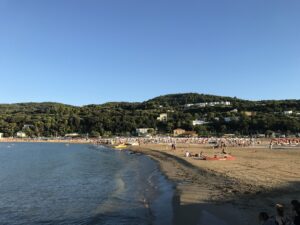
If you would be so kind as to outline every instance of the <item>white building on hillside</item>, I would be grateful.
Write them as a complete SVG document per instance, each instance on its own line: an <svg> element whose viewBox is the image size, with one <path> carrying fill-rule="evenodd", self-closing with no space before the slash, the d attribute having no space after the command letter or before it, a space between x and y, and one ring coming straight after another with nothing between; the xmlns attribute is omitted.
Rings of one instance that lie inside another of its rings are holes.
<svg viewBox="0 0 300 225"><path fill-rule="evenodd" d="M284 111L284 115L289 115L293 114L293 111L291 110L287 110L289 111Z"/></svg>
<svg viewBox="0 0 300 225"><path fill-rule="evenodd" d="M157 117L157 120L161 121L165 121L163 122L167 121L167 113L162 113L162 115L161 113L159 117Z"/></svg>
<svg viewBox="0 0 300 225"><path fill-rule="evenodd" d="M192 122L193 126L199 125L203 125L209 123L203 120L193 120Z"/></svg>
<svg viewBox="0 0 300 225"><path fill-rule="evenodd" d="M154 132L154 129L152 128L136 128L136 132L138 136L145 136Z"/></svg>
<svg viewBox="0 0 300 225"><path fill-rule="evenodd" d="M0 139L3 138L3 133L0 133Z"/></svg>
<svg viewBox="0 0 300 225"><path fill-rule="evenodd" d="M64 137L75 138L73 137L78 137L81 135L77 133L69 133L64 135L66 136Z"/></svg>
<svg viewBox="0 0 300 225"><path fill-rule="evenodd" d="M27 136L25 132L21 131L20 131L16 133L16 136L19 138L25 138Z"/></svg>
<svg viewBox="0 0 300 225"><path fill-rule="evenodd" d="M195 104L185 104L185 108L186 106L187 108L193 106Z"/></svg>

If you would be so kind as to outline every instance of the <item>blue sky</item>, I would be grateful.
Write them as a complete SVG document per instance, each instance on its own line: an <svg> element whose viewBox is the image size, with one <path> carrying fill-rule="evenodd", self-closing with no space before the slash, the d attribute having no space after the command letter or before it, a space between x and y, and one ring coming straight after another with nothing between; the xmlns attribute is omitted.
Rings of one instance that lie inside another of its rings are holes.
<svg viewBox="0 0 300 225"><path fill-rule="evenodd" d="M156 96L171 93L193 92L232 96L248 99L275 99L300 98L300 1L296 0L285 1L279 0L180 0L60 0L0 0L0 103L53 101L77 105L115 101L143 101Z"/></svg>

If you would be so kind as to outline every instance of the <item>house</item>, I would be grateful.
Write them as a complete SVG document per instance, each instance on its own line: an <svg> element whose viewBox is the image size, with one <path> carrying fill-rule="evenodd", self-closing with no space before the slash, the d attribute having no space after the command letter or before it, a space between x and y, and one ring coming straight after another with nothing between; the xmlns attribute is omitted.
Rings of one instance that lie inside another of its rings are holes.
<svg viewBox="0 0 300 225"><path fill-rule="evenodd" d="M157 117L157 120L161 121L165 121L163 122L167 121L167 113L162 113L162 115L161 113L159 117Z"/></svg>
<svg viewBox="0 0 300 225"><path fill-rule="evenodd" d="M231 105L231 102L227 101L223 102L222 103L222 104L227 106Z"/></svg>
<svg viewBox="0 0 300 225"><path fill-rule="evenodd" d="M241 112L246 116L252 117L250 116L254 116L257 114L255 112L245 111Z"/></svg>
<svg viewBox="0 0 300 225"><path fill-rule="evenodd" d="M238 112L238 109L234 109L229 112L236 113Z"/></svg>
<svg viewBox="0 0 300 225"><path fill-rule="evenodd" d="M70 134L66 134L65 137L73 138L81 136L77 133L68 133Z"/></svg>
<svg viewBox="0 0 300 225"><path fill-rule="evenodd" d="M289 115L293 114L293 111L291 110L286 111L282 112L285 114L283 115Z"/></svg>
<svg viewBox="0 0 300 225"><path fill-rule="evenodd" d="M209 123L203 120L193 120L192 122L193 126L199 125L203 125Z"/></svg>
<svg viewBox="0 0 300 225"><path fill-rule="evenodd" d="M199 107L203 108L201 107L206 107L207 103L203 102L205 103L196 103L195 106Z"/></svg>
<svg viewBox="0 0 300 225"><path fill-rule="evenodd" d="M145 136L154 132L154 129L152 128L136 128L136 134L139 136Z"/></svg>
<svg viewBox="0 0 300 225"><path fill-rule="evenodd" d="M178 128L173 130L173 135L175 136L179 136L185 133L186 131L184 129Z"/></svg>
<svg viewBox="0 0 300 225"><path fill-rule="evenodd" d="M223 106L227 106L231 105L231 102L227 101L222 101L218 102L204 102L193 104L185 104L185 107L189 107L194 106L202 108L205 107L210 106L208 107L213 107L218 105Z"/></svg>
<svg viewBox="0 0 300 225"><path fill-rule="evenodd" d="M16 136L19 138L25 138L27 136L25 132L21 131L20 131L16 133Z"/></svg>
<svg viewBox="0 0 300 225"><path fill-rule="evenodd" d="M23 127L23 129L28 129L35 126L32 125L30 124L24 124Z"/></svg>
<svg viewBox="0 0 300 225"><path fill-rule="evenodd" d="M0 139L3 138L3 133L0 133Z"/></svg>

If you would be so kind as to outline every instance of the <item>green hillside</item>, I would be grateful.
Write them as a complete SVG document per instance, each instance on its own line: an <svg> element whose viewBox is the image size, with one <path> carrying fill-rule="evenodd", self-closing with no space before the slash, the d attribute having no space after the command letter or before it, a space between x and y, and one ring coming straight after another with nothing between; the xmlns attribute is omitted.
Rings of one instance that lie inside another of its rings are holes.
<svg viewBox="0 0 300 225"><path fill-rule="evenodd" d="M35 103L0 104L0 133L4 133L4 136L13 136L19 131L23 131L30 137L63 135L74 132L85 134L88 133L92 136L130 135L134 135L136 128L146 127L155 129L157 133L165 134L172 133L172 129L179 128L196 131L200 135L221 135L225 133L235 133L241 135L248 135L260 133L269 134L273 132L284 134L296 134L300 133L300 100L274 100L254 101L244 100L236 98L192 93L186 93L182 94L172 94L157 97L141 103L119 102L111 102L99 105L88 105L80 107L51 102ZM157 119L161 113L167 113L167 121L161 121ZM194 120L205 121L204 125L192 125Z"/></svg>

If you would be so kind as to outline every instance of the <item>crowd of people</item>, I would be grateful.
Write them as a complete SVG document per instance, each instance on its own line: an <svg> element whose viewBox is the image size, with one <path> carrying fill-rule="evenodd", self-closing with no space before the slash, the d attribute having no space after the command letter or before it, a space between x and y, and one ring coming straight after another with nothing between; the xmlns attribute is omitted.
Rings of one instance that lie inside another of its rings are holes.
<svg viewBox="0 0 300 225"><path fill-rule="evenodd" d="M260 212L258 216L259 223L262 225L300 225L300 204L298 200L292 200L291 203L291 211L289 215L288 214L285 209L285 207L281 204L277 204L275 205L276 215L272 216L271 216L266 212Z"/></svg>
<svg viewBox="0 0 300 225"><path fill-rule="evenodd" d="M300 138L275 138L271 140L269 146L271 150L274 146L289 147L300 147Z"/></svg>
<svg viewBox="0 0 300 225"><path fill-rule="evenodd" d="M97 143L102 144L122 144L129 143L148 144L167 144L171 145L172 149L175 149L176 144L200 144L212 146L213 148L234 147L243 147L252 146L260 142L253 138L225 138L211 137L207 138L201 137L192 137L188 138L172 137L117 137L115 138L103 138L97 141Z"/></svg>

